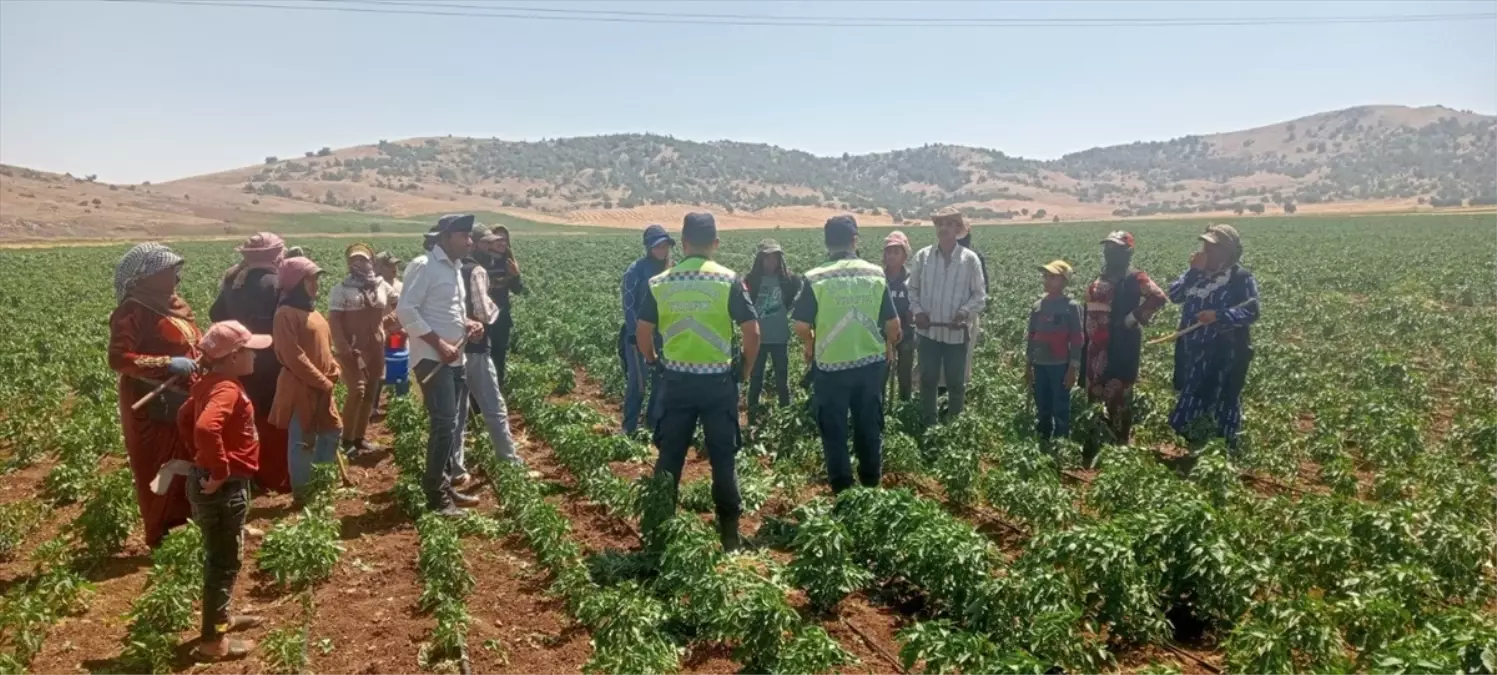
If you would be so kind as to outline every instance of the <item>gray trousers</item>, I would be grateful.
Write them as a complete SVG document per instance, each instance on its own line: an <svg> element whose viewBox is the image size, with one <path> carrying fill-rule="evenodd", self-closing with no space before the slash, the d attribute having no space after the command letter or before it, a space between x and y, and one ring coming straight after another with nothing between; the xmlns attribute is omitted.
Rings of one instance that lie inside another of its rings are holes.
<svg viewBox="0 0 1497 675"><path fill-rule="evenodd" d="M968 354L967 343L947 344L920 336L917 345L918 358L920 366L920 393L922 414L927 426L938 423L938 408L937 393L940 382L944 379L947 388L949 417L954 418L961 414L964 407Z"/></svg>
<svg viewBox="0 0 1497 675"><path fill-rule="evenodd" d="M508 419L507 406L501 391L495 363L488 354L472 353L466 354L464 369L471 398L476 402L487 429L497 457L501 461L524 465L523 461L516 453L515 446ZM469 413L469 397L458 402L458 419L460 420L456 453L456 463L462 476L466 473L464 436Z"/></svg>

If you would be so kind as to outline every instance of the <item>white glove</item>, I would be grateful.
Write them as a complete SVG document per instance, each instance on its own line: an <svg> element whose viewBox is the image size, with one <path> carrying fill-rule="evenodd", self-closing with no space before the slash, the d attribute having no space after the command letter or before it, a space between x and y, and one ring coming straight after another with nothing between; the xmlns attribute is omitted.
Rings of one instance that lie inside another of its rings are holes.
<svg viewBox="0 0 1497 675"><path fill-rule="evenodd" d="M1131 312L1125 316L1124 323L1125 327L1132 329L1138 328L1139 323L1135 317Z"/></svg>

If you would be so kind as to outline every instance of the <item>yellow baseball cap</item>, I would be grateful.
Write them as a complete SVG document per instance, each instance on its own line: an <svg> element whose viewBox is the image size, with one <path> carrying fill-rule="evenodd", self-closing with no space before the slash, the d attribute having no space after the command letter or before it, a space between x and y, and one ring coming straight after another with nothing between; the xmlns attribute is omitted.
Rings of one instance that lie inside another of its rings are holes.
<svg viewBox="0 0 1497 675"><path fill-rule="evenodd" d="M1057 275L1069 280L1071 279L1073 270L1072 266L1064 260L1054 260L1052 262L1039 266L1041 270L1049 274Z"/></svg>

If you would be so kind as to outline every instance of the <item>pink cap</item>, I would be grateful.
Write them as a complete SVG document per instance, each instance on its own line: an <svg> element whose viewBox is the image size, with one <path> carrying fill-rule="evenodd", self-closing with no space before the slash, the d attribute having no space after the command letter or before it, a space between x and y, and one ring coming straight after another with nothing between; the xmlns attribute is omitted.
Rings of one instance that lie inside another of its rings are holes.
<svg viewBox="0 0 1497 675"><path fill-rule="evenodd" d="M320 267L308 257L286 258L280 265L278 271L278 286L283 294L300 285L307 278L322 273Z"/></svg>
<svg viewBox="0 0 1497 675"><path fill-rule="evenodd" d="M907 237L902 231L894 231L885 238L882 247L886 249L892 246L898 246L904 250L907 255L911 252L911 246Z"/></svg>
<svg viewBox="0 0 1497 675"><path fill-rule="evenodd" d="M213 324L199 341L199 348L209 360L221 359L243 348L259 350L269 348L272 343L271 335L253 335L244 325L237 321L226 321Z"/></svg>

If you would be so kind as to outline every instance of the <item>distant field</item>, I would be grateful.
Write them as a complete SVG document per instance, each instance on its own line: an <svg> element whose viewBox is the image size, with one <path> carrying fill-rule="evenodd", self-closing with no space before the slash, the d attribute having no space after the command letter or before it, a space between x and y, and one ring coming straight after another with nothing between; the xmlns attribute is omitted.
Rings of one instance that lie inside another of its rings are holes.
<svg viewBox="0 0 1497 675"><path fill-rule="evenodd" d="M383 215L351 213L317 213L275 214L270 221L254 229L274 231L283 235L302 234L323 234L394 233L403 232L418 233L427 231L443 214L397 218ZM492 225L503 224L513 232L580 232L599 231L603 228L545 223L493 212L474 212L480 224ZM237 229L250 230L246 226Z"/></svg>

